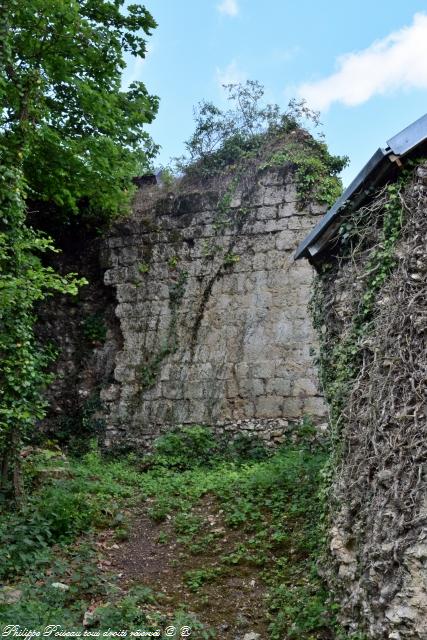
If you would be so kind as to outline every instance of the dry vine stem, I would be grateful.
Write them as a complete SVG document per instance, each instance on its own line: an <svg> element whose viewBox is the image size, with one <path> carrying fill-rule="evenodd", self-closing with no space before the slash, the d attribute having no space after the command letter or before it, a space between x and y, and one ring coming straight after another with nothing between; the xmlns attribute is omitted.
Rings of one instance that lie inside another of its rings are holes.
<svg viewBox="0 0 427 640"><path fill-rule="evenodd" d="M337 570L334 581L342 595L345 620L357 619L372 638L427 638L427 598L425 578L411 574L415 571L425 572L427 529L427 340L427 165L418 167L415 178L400 195L406 219L394 252L397 263L387 280L377 293L369 326L356 345L360 359L355 377L349 378L345 404L339 418L341 430L337 436L340 456L332 488L332 548ZM356 214L357 234L347 255L336 260L332 268L322 277L323 315L323 350L327 353L351 336L351 327L360 309L361 299L367 280L369 260L381 240L380 224L388 197L385 188L372 203ZM415 547L421 556L419 565L407 561Z"/></svg>

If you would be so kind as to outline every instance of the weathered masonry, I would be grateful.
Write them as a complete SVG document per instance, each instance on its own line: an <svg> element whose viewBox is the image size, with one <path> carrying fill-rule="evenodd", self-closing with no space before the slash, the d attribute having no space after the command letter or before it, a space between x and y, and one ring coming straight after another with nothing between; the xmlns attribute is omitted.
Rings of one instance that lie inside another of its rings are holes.
<svg viewBox="0 0 427 640"><path fill-rule="evenodd" d="M300 245L296 256L307 257L320 269L313 307L321 344L320 352L321 376L326 398L330 404L331 426L335 446L332 462L334 476L332 484L329 579L341 600L341 616L350 636L358 630L373 639L424 640L427 636L427 317L427 115L389 140L387 148L378 150L339 200Z"/></svg>
<svg viewBox="0 0 427 640"><path fill-rule="evenodd" d="M309 264L292 260L296 247L325 208L314 203L300 210L291 166L278 169L260 169L223 184L211 180L208 184L183 187L176 193L168 193L165 187L143 186L137 194L131 218L116 226L104 245L102 261L106 269L105 284L114 288L123 344L116 357L113 382L102 390L101 396L106 408L107 446L127 442L132 446L149 445L160 432L178 424L208 424L218 432L255 432L269 442L281 442L289 421L296 421L304 415L312 416L317 423L325 417L325 406L317 385L313 356L316 341L307 310L313 271Z"/></svg>

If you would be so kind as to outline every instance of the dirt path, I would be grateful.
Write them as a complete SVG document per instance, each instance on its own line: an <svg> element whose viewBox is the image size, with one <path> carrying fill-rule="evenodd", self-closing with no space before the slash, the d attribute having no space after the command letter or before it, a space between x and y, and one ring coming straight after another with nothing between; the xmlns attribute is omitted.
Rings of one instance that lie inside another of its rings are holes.
<svg viewBox="0 0 427 640"><path fill-rule="evenodd" d="M191 548L191 541L183 545L170 519L157 525L146 513L146 509L142 509L133 519L129 540L109 551L110 568L117 574L120 587L125 591L132 586L141 585L148 586L156 593L162 594L161 604L165 613L174 611L182 607L194 614L206 626L215 630L217 637L226 640L240 640L252 632L258 634L259 640L268 640L267 623L264 605L265 587L260 576L262 568L241 563L225 567L220 557L232 553L241 538L241 531L226 529L221 521L221 514L217 512L213 501L208 499L191 512L190 517L194 517L195 513L203 519L206 538L210 542L202 547Z"/></svg>

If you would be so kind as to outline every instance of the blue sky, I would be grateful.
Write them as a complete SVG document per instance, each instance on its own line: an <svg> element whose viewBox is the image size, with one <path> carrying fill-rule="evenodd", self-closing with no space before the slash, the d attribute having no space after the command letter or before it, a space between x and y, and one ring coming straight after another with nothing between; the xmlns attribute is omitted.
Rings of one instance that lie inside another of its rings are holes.
<svg viewBox="0 0 427 640"><path fill-rule="evenodd" d="M148 53L145 60L130 60L123 80L142 80L150 91L161 98L159 114L150 131L155 141L162 145L158 164L166 164L171 156L182 155L184 148L183 143L193 132L193 107L200 99L208 99L220 104L225 102L220 83L256 79L265 86L267 100L285 108L291 96L305 97L312 107L320 109L326 141L333 153L349 155L351 163L342 176L346 186L378 146L384 146L386 140L427 111L427 2L415 0L285 0L146 0L145 4L159 25L148 41Z"/></svg>

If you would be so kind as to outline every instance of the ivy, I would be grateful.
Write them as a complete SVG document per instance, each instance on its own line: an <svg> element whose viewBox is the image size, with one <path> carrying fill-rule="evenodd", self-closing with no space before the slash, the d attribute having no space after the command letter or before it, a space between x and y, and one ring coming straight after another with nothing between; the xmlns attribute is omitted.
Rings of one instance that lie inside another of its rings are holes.
<svg viewBox="0 0 427 640"><path fill-rule="evenodd" d="M262 166L264 168L277 167L289 164L295 167L295 182L299 205L301 209L310 202L316 201L331 207L336 200L341 195L342 184L338 174L348 163L348 157L332 156L328 151L326 144L313 138L302 138L296 142L284 140L283 148L273 154Z"/></svg>
<svg viewBox="0 0 427 640"><path fill-rule="evenodd" d="M331 443L332 447L331 456L323 471L324 483L321 491L325 500L341 455L341 447L340 436L346 404L352 381L358 374L362 360L364 341L369 334L378 294L392 272L396 264L395 248L400 235L404 220L404 210L399 196L408 179L409 173L405 172L399 181L387 187L387 200L382 209L383 217L378 242L371 250L371 254L365 265L361 278L363 282L363 289L357 309L351 324L343 339L331 339L328 334L333 328L325 326L324 312L327 306L325 292L331 264L326 263L316 281L310 306L314 324L319 336L320 346L320 357L319 361L321 381L330 409ZM355 213L352 221L343 223L339 234L341 251L348 254L349 259L353 247L357 245L359 233L366 223L362 212L359 216Z"/></svg>
<svg viewBox="0 0 427 640"><path fill-rule="evenodd" d="M240 256L231 252L229 252L225 254L224 259L224 265L228 266L236 263L240 261Z"/></svg>
<svg viewBox="0 0 427 640"><path fill-rule="evenodd" d="M31 433L37 420L41 420L45 414L46 403L42 392L52 377L46 371L47 364L55 357L51 349L39 347L34 333L35 317L35 304L55 292L76 295L79 287L87 282L72 273L64 277L56 273L52 268L42 265L41 254L55 251L51 238L26 226L26 185L20 168L12 169L5 164L0 169L0 213L1 217L0 238L0 437L1 489L12 493L18 501L23 495L19 453L23 442ZM4 159L6 151L0 149Z"/></svg>
<svg viewBox="0 0 427 640"><path fill-rule="evenodd" d="M390 274L396 263L396 259L394 251L396 243L399 238L404 218L404 210L401 203L399 194L404 185L408 174L406 174L399 182L388 187L388 201L384 206L384 216L382 236L378 247L373 253L366 268L368 274L365 291L362 298L362 302L359 314L358 324L362 326L364 322L369 321L374 307L376 296L378 292Z"/></svg>
<svg viewBox="0 0 427 640"><path fill-rule="evenodd" d="M83 333L86 339L94 345L96 345L105 341L107 333L107 327L104 320L102 314L98 313L94 313L85 318L83 322Z"/></svg>

